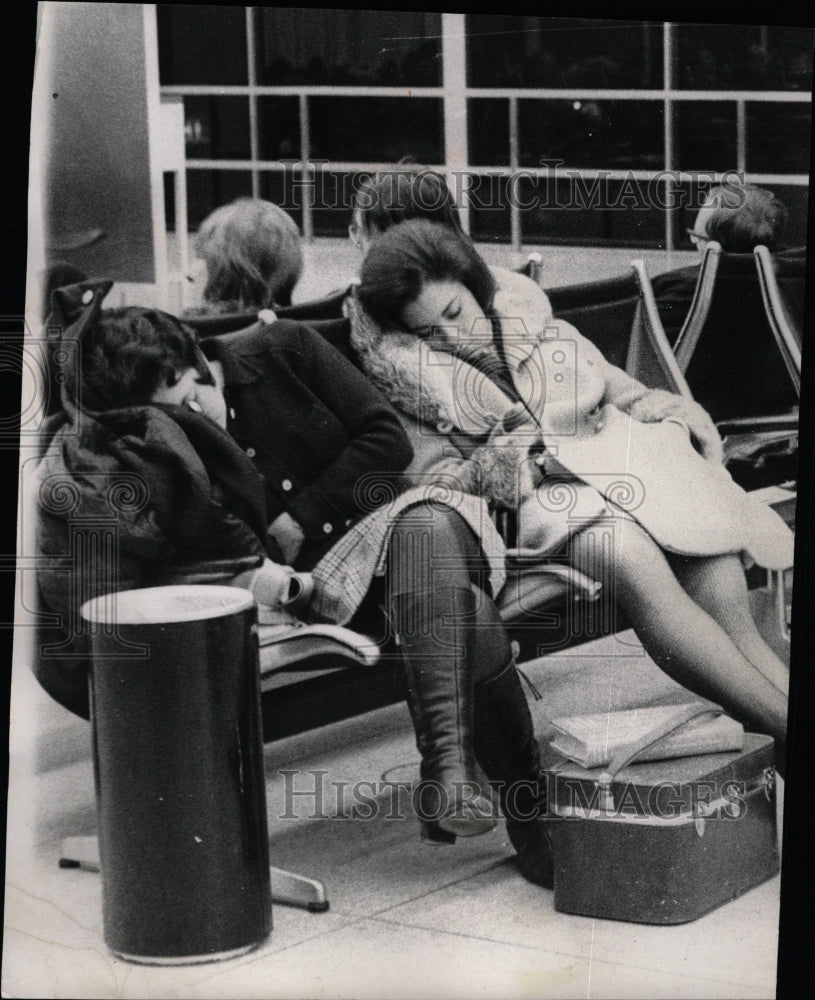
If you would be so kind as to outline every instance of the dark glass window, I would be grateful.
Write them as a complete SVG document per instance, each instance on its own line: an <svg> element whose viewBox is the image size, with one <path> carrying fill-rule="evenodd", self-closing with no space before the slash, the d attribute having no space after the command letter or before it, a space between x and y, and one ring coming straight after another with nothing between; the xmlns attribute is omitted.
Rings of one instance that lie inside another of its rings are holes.
<svg viewBox="0 0 815 1000"><path fill-rule="evenodd" d="M249 125L249 101L247 97L230 96L226 97L203 95L184 95L185 124L185 146L187 159L251 159L251 152Z"/></svg>
<svg viewBox="0 0 815 1000"><path fill-rule="evenodd" d="M716 172L737 169L737 130L735 102L709 102L685 101L673 103L674 127L674 167L680 170L700 170Z"/></svg>
<svg viewBox="0 0 815 1000"><path fill-rule="evenodd" d="M286 170L274 170L262 171L259 176L259 192L262 199L270 201L280 206L291 216L302 230L302 224L303 216L302 207L304 199L301 183L302 172L287 165Z"/></svg>
<svg viewBox="0 0 815 1000"><path fill-rule="evenodd" d="M365 174L361 172L346 172L327 169L317 169L313 175L313 221L314 233L318 236L347 237L349 225L351 221L354 196Z"/></svg>
<svg viewBox="0 0 815 1000"><path fill-rule="evenodd" d="M314 171L306 174L296 165L287 165L285 170L262 171L260 175L260 196L277 204L286 211L302 229L303 221L303 207L308 202L311 206L313 232L318 236L347 236L352 214L355 192L359 189L364 173L341 171L317 165Z"/></svg>
<svg viewBox="0 0 815 1000"><path fill-rule="evenodd" d="M770 90L810 90L812 86L812 66L815 32L812 28L726 24L676 24L675 29L675 48L674 83L680 88L700 90L725 89Z"/></svg>
<svg viewBox="0 0 815 1000"><path fill-rule="evenodd" d="M467 20L467 85L476 87L653 88L662 86L662 25L655 23L615 20L526 17L507 15L468 15Z"/></svg>
<svg viewBox="0 0 815 1000"><path fill-rule="evenodd" d="M258 7L256 11L256 46L258 83L265 85L348 85L439 86L441 82L441 17L438 13Z"/></svg>
<svg viewBox="0 0 815 1000"><path fill-rule="evenodd" d="M561 161L566 167L589 168L607 168L660 169L664 164L663 108L662 102L575 100L524 100L519 101L519 165L536 167L543 161Z"/></svg>
<svg viewBox="0 0 815 1000"><path fill-rule="evenodd" d="M518 198L523 207L521 221L523 238L526 243L544 243L586 245L628 246L654 248L664 248L666 198L663 185L657 181L611 180L601 177L590 179L573 176L522 180L518 186Z"/></svg>
<svg viewBox="0 0 815 1000"><path fill-rule="evenodd" d="M188 225L191 230L197 229L201 223L213 210L242 196L251 196L252 192L251 172L239 170L209 170L187 169L187 180Z"/></svg>
<svg viewBox="0 0 815 1000"><path fill-rule="evenodd" d="M165 208L165 227L168 232L176 232L176 216L175 193L174 175L170 172L164 172L162 177L163 181L164 200Z"/></svg>
<svg viewBox="0 0 815 1000"><path fill-rule="evenodd" d="M592 178L554 176L534 178L522 174L513 179L484 175L472 178L469 197L472 238L482 241L508 242L511 236L510 207L513 203L519 207L522 240L526 243L621 246L664 248L665 213L668 200L663 183L656 181L612 181L602 177Z"/></svg>
<svg viewBox="0 0 815 1000"><path fill-rule="evenodd" d="M803 103L747 102L746 110L747 170L755 172L784 173L809 173L812 105Z"/></svg>
<svg viewBox="0 0 815 1000"><path fill-rule="evenodd" d="M299 102L297 97L272 97L262 96L257 99L259 130L259 144L260 158L264 160L301 159L301 142L299 112Z"/></svg>
<svg viewBox="0 0 815 1000"><path fill-rule="evenodd" d="M198 84L246 85L248 81L245 7L208 5L157 4L157 18L160 84L165 85Z"/></svg>
<svg viewBox="0 0 815 1000"><path fill-rule="evenodd" d="M405 156L425 164L439 164L444 161L443 108L441 99L425 98L315 97L309 99L311 142L311 157L317 159L362 162L396 162Z"/></svg>
<svg viewBox="0 0 815 1000"><path fill-rule="evenodd" d="M510 210L512 186L508 177L489 175L471 175L467 181L468 194L466 198L470 212L470 233L474 239L486 242L509 242L511 238Z"/></svg>
<svg viewBox="0 0 815 1000"><path fill-rule="evenodd" d="M509 162L509 103L507 99L496 98L494 99L470 99L467 103L469 138L469 162L474 165L489 166L507 166Z"/></svg>

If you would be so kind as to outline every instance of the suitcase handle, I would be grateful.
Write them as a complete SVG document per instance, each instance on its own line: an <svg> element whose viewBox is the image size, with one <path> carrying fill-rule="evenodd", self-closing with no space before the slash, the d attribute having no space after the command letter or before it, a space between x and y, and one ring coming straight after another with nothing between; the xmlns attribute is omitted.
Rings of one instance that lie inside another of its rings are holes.
<svg viewBox="0 0 815 1000"><path fill-rule="evenodd" d="M708 714L718 715L724 711L721 706L697 702L681 706L676 713L655 727L634 743L621 749L598 778L600 808L613 811L614 804L611 786L616 775L629 764L633 762L637 756L664 738L670 735L695 718Z"/></svg>

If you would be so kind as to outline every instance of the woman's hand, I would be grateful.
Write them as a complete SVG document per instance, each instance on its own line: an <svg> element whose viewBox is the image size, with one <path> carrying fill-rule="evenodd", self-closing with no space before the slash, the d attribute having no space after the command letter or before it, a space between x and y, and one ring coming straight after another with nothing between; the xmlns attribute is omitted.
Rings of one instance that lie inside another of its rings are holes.
<svg viewBox="0 0 815 1000"><path fill-rule="evenodd" d="M629 415L634 419L645 423L662 421L669 417L677 417L687 426L695 446L703 457L715 464L721 463L723 459L723 448L721 439L714 423L705 410L696 402L676 394L661 390L654 390L647 393L634 402L629 411Z"/></svg>
<svg viewBox="0 0 815 1000"><path fill-rule="evenodd" d="M298 556L303 544L305 537L303 530L299 523L284 510L269 526L267 531L277 542L286 560L287 564L292 565Z"/></svg>

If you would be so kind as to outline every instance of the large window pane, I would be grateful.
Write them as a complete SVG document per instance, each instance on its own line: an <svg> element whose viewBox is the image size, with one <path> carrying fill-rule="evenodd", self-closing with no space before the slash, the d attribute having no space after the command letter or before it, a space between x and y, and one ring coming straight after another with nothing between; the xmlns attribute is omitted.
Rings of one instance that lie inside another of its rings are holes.
<svg viewBox="0 0 815 1000"><path fill-rule="evenodd" d="M187 180L188 225L191 231L197 229L201 222L215 209L232 201L241 196L251 196L252 192L251 172L247 171L231 170L209 170L187 169Z"/></svg>
<svg viewBox="0 0 815 1000"><path fill-rule="evenodd" d="M658 24L634 21L483 15L468 15L467 20L467 63L468 85L477 87L650 88L662 86L662 27Z"/></svg>
<svg viewBox="0 0 815 1000"><path fill-rule="evenodd" d="M249 127L249 101L247 97L221 97L194 95L187 95L184 99L185 121L185 146L187 159L249 159L251 154Z"/></svg>
<svg viewBox="0 0 815 1000"><path fill-rule="evenodd" d="M483 166L506 166L510 163L509 144L509 101L503 97L493 99L468 99L467 106L469 136L469 160L471 164Z"/></svg>
<svg viewBox="0 0 815 1000"><path fill-rule="evenodd" d="M677 24L674 29L676 42L674 72L675 84L681 88L701 90L723 89L770 90L810 90L812 86L812 62L815 33L812 28L727 24Z"/></svg>
<svg viewBox="0 0 815 1000"><path fill-rule="evenodd" d="M509 242L511 237L510 199L511 184L508 178L494 175L473 175L467 178L468 195L467 199L470 209L470 231L473 238L485 242Z"/></svg>
<svg viewBox="0 0 815 1000"><path fill-rule="evenodd" d="M514 204L519 208L522 239L525 244L540 243L664 248L666 206L668 199L662 181L613 181L603 177L591 178L556 175L534 178L522 173L513 178L483 176L472 178L469 199L472 236L477 240L509 242L510 236L510 206Z"/></svg>
<svg viewBox="0 0 815 1000"><path fill-rule="evenodd" d="M256 41L258 83L268 85L354 85L437 86L441 84L441 19L438 13L258 7L256 11L257 34Z"/></svg>
<svg viewBox="0 0 815 1000"><path fill-rule="evenodd" d="M685 101L673 103L674 127L674 166L680 170L701 170L715 172L737 169L737 130L735 102L707 102Z"/></svg>
<svg viewBox="0 0 815 1000"><path fill-rule="evenodd" d="M616 168L659 169L664 166L663 109L662 102L575 100L525 100L519 101L519 124L520 140L519 163L523 166L538 166L543 161L561 161L566 167L612 169Z"/></svg>
<svg viewBox="0 0 815 1000"><path fill-rule="evenodd" d="M808 173L810 157L811 104L783 104L772 102L748 102L746 106L747 158L747 170L755 172L786 173Z"/></svg>
<svg viewBox="0 0 815 1000"><path fill-rule="evenodd" d="M319 236L347 237L352 215L353 197L363 177L362 173L349 173L330 170L317 170L314 175L313 216L314 233Z"/></svg>
<svg viewBox="0 0 815 1000"><path fill-rule="evenodd" d="M360 187L365 172L347 172L317 165L313 171L304 174L298 166L292 165L283 170L262 171L260 175L260 196L276 203L288 213L302 229L305 204L310 204L313 229L316 236L338 236L347 237L352 215L355 193Z"/></svg>
<svg viewBox="0 0 815 1000"><path fill-rule="evenodd" d="M288 213L302 230L303 213L302 208L304 200L301 182L302 172L287 165L285 170L270 170L261 172L259 178L259 190L261 198L272 202L278 205Z"/></svg>
<svg viewBox="0 0 815 1000"><path fill-rule="evenodd" d="M246 85L248 81L245 7L235 6L156 4L157 16L160 84L165 85L196 84Z"/></svg>
<svg viewBox="0 0 815 1000"><path fill-rule="evenodd" d="M260 158L266 160L301 159L301 142L299 112L299 102L297 97L264 97L257 98L259 129L259 138Z"/></svg>
<svg viewBox="0 0 815 1000"><path fill-rule="evenodd" d="M629 180L612 181L602 177L591 179L573 176L567 178L528 180L518 185L518 197L526 207L522 214L523 241L563 244L625 246L664 248L665 196L661 183Z"/></svg>
<svg viewBox="0 0 815 1000"><path fill-rule="evenodd" d="M442 100L427 98L348 98L316 97L309 99L311 142L311 156L315 159L354 161L395 162L404 157L411 157L420 163L439 164L444 161L443 118Z"/></svg>

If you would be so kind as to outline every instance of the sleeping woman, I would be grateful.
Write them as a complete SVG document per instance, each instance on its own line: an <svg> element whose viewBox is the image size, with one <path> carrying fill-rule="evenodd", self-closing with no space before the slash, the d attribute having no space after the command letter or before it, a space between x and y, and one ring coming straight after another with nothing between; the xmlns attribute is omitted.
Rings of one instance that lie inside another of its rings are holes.
<svg viewBox="0 0 815 1000"><path fill-rule="evenodd" d="M366 257L356 298L349 301L353 346L369 376L400 410L414 445L413 472L426 481L429 471L498 505L517 509L519 517L519 556L538 559L565 554L572 565L594 578L611 581L615 599L655 662L680 684L719 703L747 726L773 735L783 768L787 717L786 668L760 637L750 612L742 559L748 557L766 567L781 568L792 564L792 534L779 517L740 491L721 464L721 442L707 414L692 401L646 388L612 365L570 325L552 319L545 296L526 295L516 308L505 295L496 314L494 279L470 241L442 226L410 220L375 238Z"/></svg>

